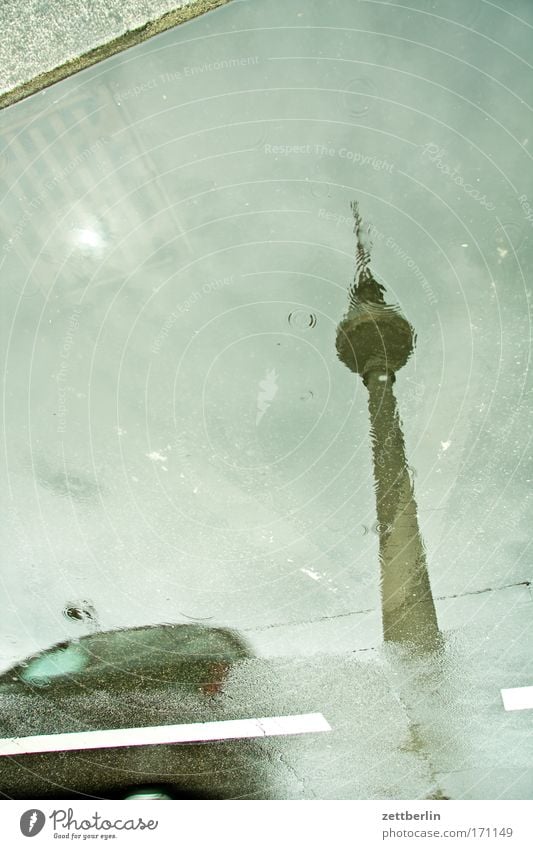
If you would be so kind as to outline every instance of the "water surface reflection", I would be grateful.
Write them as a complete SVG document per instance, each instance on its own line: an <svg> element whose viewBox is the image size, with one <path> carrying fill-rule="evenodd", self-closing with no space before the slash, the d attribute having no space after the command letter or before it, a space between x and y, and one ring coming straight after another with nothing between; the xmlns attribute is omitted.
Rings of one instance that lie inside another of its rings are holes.
<svg viewBox="0 0 533 849"><path fill-rule="evenodd" d="M357 273L350 292L349 309L337 330L337 350L339 358L350 369L361 376L368 392L380 550L382 609L384 638L389 641L412 642L427 649L434 649L439 645L440 635L428 574L426 554L418 523L416 502L407 460L401 422L393 390L396 371L406 363L414 349L416 336L413 329L397 307L389 306L385 301L385 289L374 277L369 267L371 246L364 230L357 203L352 203L357 244Z"/></svg>

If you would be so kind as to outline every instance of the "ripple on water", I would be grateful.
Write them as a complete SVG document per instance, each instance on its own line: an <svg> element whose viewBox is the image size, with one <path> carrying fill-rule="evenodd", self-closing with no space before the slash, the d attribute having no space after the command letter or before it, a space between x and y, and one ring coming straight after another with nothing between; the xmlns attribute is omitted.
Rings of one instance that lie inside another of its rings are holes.
<svg viewBox="0 0 533 849"><path fill-rule="evenodd" d="M359 118L364 117L369 114L375 105L378 91L372 80L366 77L360 77L348 82L342 93L342 102L344 110L352 117Z"/></svg>
<svg viewBox="0 0 533 849"><path fill-rule="evenodd" d="M500 256L504 256L507 252L512 255L521 247L525 239L525 227L523 222L514 220L508 220L498 223L494 228L491 235L491 242L496 248Z"/></svg>
<svg viewBox="0 0 533 849"><path fill-rule="evenodd" d="M93 605L90 602L84 601L68 603L63 610L63 616L70 621L78 622L91 621L96 621L96 612Z"/></svg>
<svg viewBox="0 0 533 849"><path fill-rule="evenodd" d="M331 198L333 195L333 188L329 183L321 181L317 179L310 180L310 188L311 194L315 197L319 199Z"/></svg>
<svg viewBox="0 0 533 849"><path fill-rule="evenodd" d="M297 309L290 312L288 316L288 322L290 326L297 330L303 331L311 329L315 327L317 323L317 318L315 313L307 311L303 309Z"/></svg>
<svg viewBox="0 0 533 849"><path fill-rule="evenodd" d="M382 534L387 533L391 530L391 525L382 522L382 523L376 521L372 526L371 530L375 534L379 536Z"/></svg>

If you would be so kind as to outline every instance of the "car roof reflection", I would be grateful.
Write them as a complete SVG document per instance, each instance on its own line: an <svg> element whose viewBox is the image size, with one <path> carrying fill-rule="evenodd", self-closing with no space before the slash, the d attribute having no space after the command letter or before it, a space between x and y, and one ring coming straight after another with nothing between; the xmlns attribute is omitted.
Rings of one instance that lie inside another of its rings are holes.
<svg viewBox="0 0 533 849"><path fill-rule="evenodd" d="M134 686L142 682L161 683L176 681L183 683L200 682L205 676L207 667L221 674L234 662L252 656L249 647L238 633L229 629L192 624L166 624L157 626L148 626L94 633L80 638L59 643L18 663L0 676L0 688L24 685L41 688L54 685L99 683L103 685L118 677L122 686Z"/></svg>

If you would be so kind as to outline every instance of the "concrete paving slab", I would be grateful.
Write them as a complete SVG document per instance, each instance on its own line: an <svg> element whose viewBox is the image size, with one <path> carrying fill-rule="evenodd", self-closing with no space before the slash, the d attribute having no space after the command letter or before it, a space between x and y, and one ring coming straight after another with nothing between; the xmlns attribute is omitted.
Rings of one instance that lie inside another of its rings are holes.
<svg viewBox="0 0 533 849"><path fill-rule="evenodd" d="M93 0L88 4L79 0L71 0L67 3L56 0L32 0L22 5L13 0L5 0L0 10L0 28L10 36L0 41L0 108L15 102L105 58L141 42L169 28L188 21L231 0L134 0Z"/></svg>

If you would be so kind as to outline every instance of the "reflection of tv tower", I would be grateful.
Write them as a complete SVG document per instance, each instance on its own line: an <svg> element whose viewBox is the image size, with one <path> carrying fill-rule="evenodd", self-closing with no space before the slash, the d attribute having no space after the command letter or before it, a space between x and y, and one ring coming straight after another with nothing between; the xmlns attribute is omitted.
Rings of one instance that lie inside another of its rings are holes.
<svg viewBox="0 0 533 849"><path fill-rule="evenodd" d="M441 640L428 576L425 551L418 524L416 503L406 460L404 440L393 388L396 371L406 363L414 348L416 338L413 328L397 308L387 305L384 298L385 288L375 280L369 267L371 244L363 231L358 206L355 202L351 204L355 222L354 231L357 237L356 277L350 289L348 312L338 326L336 344L338 356L347 367L361 376L368 391L380 550L383 631L385 640L414 642L433 649Z"/></svg>

